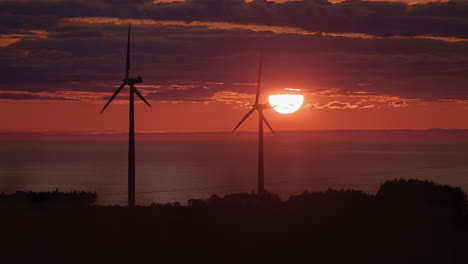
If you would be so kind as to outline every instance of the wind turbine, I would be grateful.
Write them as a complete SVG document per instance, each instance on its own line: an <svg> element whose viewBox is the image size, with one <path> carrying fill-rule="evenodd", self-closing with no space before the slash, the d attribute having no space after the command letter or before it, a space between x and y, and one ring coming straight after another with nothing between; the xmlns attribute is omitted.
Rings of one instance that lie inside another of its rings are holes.
<svg viewBox="0 0 468 264"><path fill-rule="evenodd" d="M122 80L123 82L120 87L116 90L102 110L101 113L102 114L115 97L119 94L122 89L128 84L130 89L129 98L129 139L128 162L128 207L135 207L135 145L134 122L134 93L146 104L150 107L152 107L141 94L134 86L137 83L143 83L142 77L138 76L135 78L129 78L130 62L130 25L129 23L128 32L127 48L126 65L125 78Z"/></svg>
<svg viewBox="0 0 468 264"><path fill-rule="evenodd" d="M250 111L244 116L233 130L232 133L234 133L239 126L253 113L256 111L259 113L258 132L259 132L258 143L258 176L257 193L262 194L265 192L264 187L264 171L263 148L263 124L266 124L273 134L276 134L271 126L265 117L263 113L264 110L273 108L268 104L259 104L260 91L261 83L261 74L262 68L263 54L261 54L260 59L257 86L255 103Z"/></svg>

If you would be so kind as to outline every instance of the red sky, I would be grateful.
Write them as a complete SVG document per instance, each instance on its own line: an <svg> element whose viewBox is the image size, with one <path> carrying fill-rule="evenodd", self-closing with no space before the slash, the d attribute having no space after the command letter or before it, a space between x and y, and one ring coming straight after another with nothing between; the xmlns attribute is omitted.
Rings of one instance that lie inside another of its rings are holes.
<svg viewBox="0 0 468 264"><path fill-rule="evenodd" d="M87 9L87 2L80 2L79 17L65 10L58 16L50 6L61 1L47 2L30 1L8 7L0 18L9 22L14 16L18 23L5 23L0 34L0 70L8 76L0 88L0 131L71 131L126 130L128 122L127 94L122 92L103 115L98 114L106 101L120 83L123 76L127 19L120 19L125 16L133 18L132 75L143 75L144 86L137 86L153 105L152 110L138 102L136 109L136 130L141 131L187 132L198 131L229 131L248 110L254 99L258 52L262 48L265 55L263 79L265 95L285 87L302 89L305 99L303 109L291 115L282 115L270 110L266 115L276 130L468 128L467 106L468 35L457 27L468 23L466 18L450 13L438 14L432 19L429 4L412 7L386 2L379 4L348 4L347 8L358 11L348 18L322 18L327 23L310 25L291 14L283 13L281 18L263 13L248 17L240 14L257 9L246 4L226 5L221 18L215 9L199 0L206 11L205 15L191 20L205 17L211 21L188 23L177 11L181 4L153 5L121 4L127 15L101 6ZM468 10L467 4L439 3L439 5L461 10ZM255 119L250 119L240 130L256 130ZM346 4L325 5L338 15ZM39 16L26 12L30 8L48 10ZM421 17L437 31L418 26ZM283 5L271 5L265 8L283 10ZM363 10L376 16L359 17ZM315 4L307 6L306 13L315 10ZM235 8L248 8L239 14ZM400 15L402 20L391 20ZM356 23L351 27L344 22Z"/></svg>
<svg viewBox="0 0 468 264"><path fill-rule="evenodd" d="M322 109L304 108L294 114L284 115L271 111L265 114L276 130L359 129L406 129L449 128L468 128L468 116L461 114L466 112L466 104L455 103L425 102L409 102L407 107L397 108L367 109ZM2 130L31 131L69 131L92 130L126 130L128 123L128 104L113 104L103 115L99 114L104 102L100 103L33 100L2 100L1 109L4 114L15 110L12 115L0 115L0 122L5 125ZM154 108L150 109L142 104L137 104L136 111L137 130L142 131L186 132L199 131L229 131L248 110L221 103L163 102L152 102ZM239 130L256 130L256 117L247 121Z"/></svg>

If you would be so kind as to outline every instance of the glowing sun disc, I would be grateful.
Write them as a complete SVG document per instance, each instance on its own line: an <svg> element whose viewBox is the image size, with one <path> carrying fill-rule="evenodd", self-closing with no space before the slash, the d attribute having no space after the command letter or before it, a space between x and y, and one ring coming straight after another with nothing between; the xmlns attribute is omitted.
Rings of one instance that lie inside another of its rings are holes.
<svg viewBox="0 0 468 264"><path fill-rule="evenodd" d="M269 103L275 111L276 111L282 114L288 114L296 112L303 104L304 100L304 96L299 94L277 94L273 95L269 95Z"/></svg>

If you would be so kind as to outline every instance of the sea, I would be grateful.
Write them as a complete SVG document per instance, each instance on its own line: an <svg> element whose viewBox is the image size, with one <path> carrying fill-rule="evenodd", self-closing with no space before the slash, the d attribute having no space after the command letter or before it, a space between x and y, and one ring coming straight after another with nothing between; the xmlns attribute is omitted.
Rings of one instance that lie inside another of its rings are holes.
<svg viewBox="0 0 468 264"><path fill-rule="evenodd" d="M306 191L324 191L328 189L355 189L374 194L387 179L421 179L468 189L468 141L416 139L344 139L300 139L288 140L267 136L265 142L265 188L270 192L276 193L283 199ZM232 139L204 137L192 140L188 137L181 138L136 140L136 199L138 205L148 205L152 203L185 203L190 199L205 199L214 194L221 196L233 193L255 191L257 183L257 141L255 137ZM19 191L89 191L97 193L97 205L127 205L127 160L128 142L123 139L114 140L78 139L70 140L0 140L0 193L12 193Z"/></svg>

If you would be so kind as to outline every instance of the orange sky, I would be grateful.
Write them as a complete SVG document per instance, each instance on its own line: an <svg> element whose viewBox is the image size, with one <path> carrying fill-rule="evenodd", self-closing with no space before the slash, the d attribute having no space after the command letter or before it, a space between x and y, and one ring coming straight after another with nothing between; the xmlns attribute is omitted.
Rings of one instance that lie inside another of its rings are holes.
<svg viewBox="0 0 468 264"><path fill-rule="evenodd" d="M294 114L284 115L269 110L266 115L275 130L359 129L408 129L447 128L468 128L468 116L461 113L467 113L466 104L450 102L442 103L428 103L415 102L408 102L408 107L398 108L368 109L316 109L304 107ZM13 113L0 115L0 121L3 125L1 130L33 131L127 130L128 125L128 104L112 104L102 116L99 113L104 103L55 101L25 100L1 100L0 109L1 113ZM181 102L176 103L162 102L151 102L153 106L152 110L140 103L136 104L136 130L141 131L185 132L202 131L230 131L240 119L248 111L248 107L240 109L223 103L203 103ZM256 118L250 118L239 130L256 130ZM313 102L313 97L307 100Z"/></svg>

